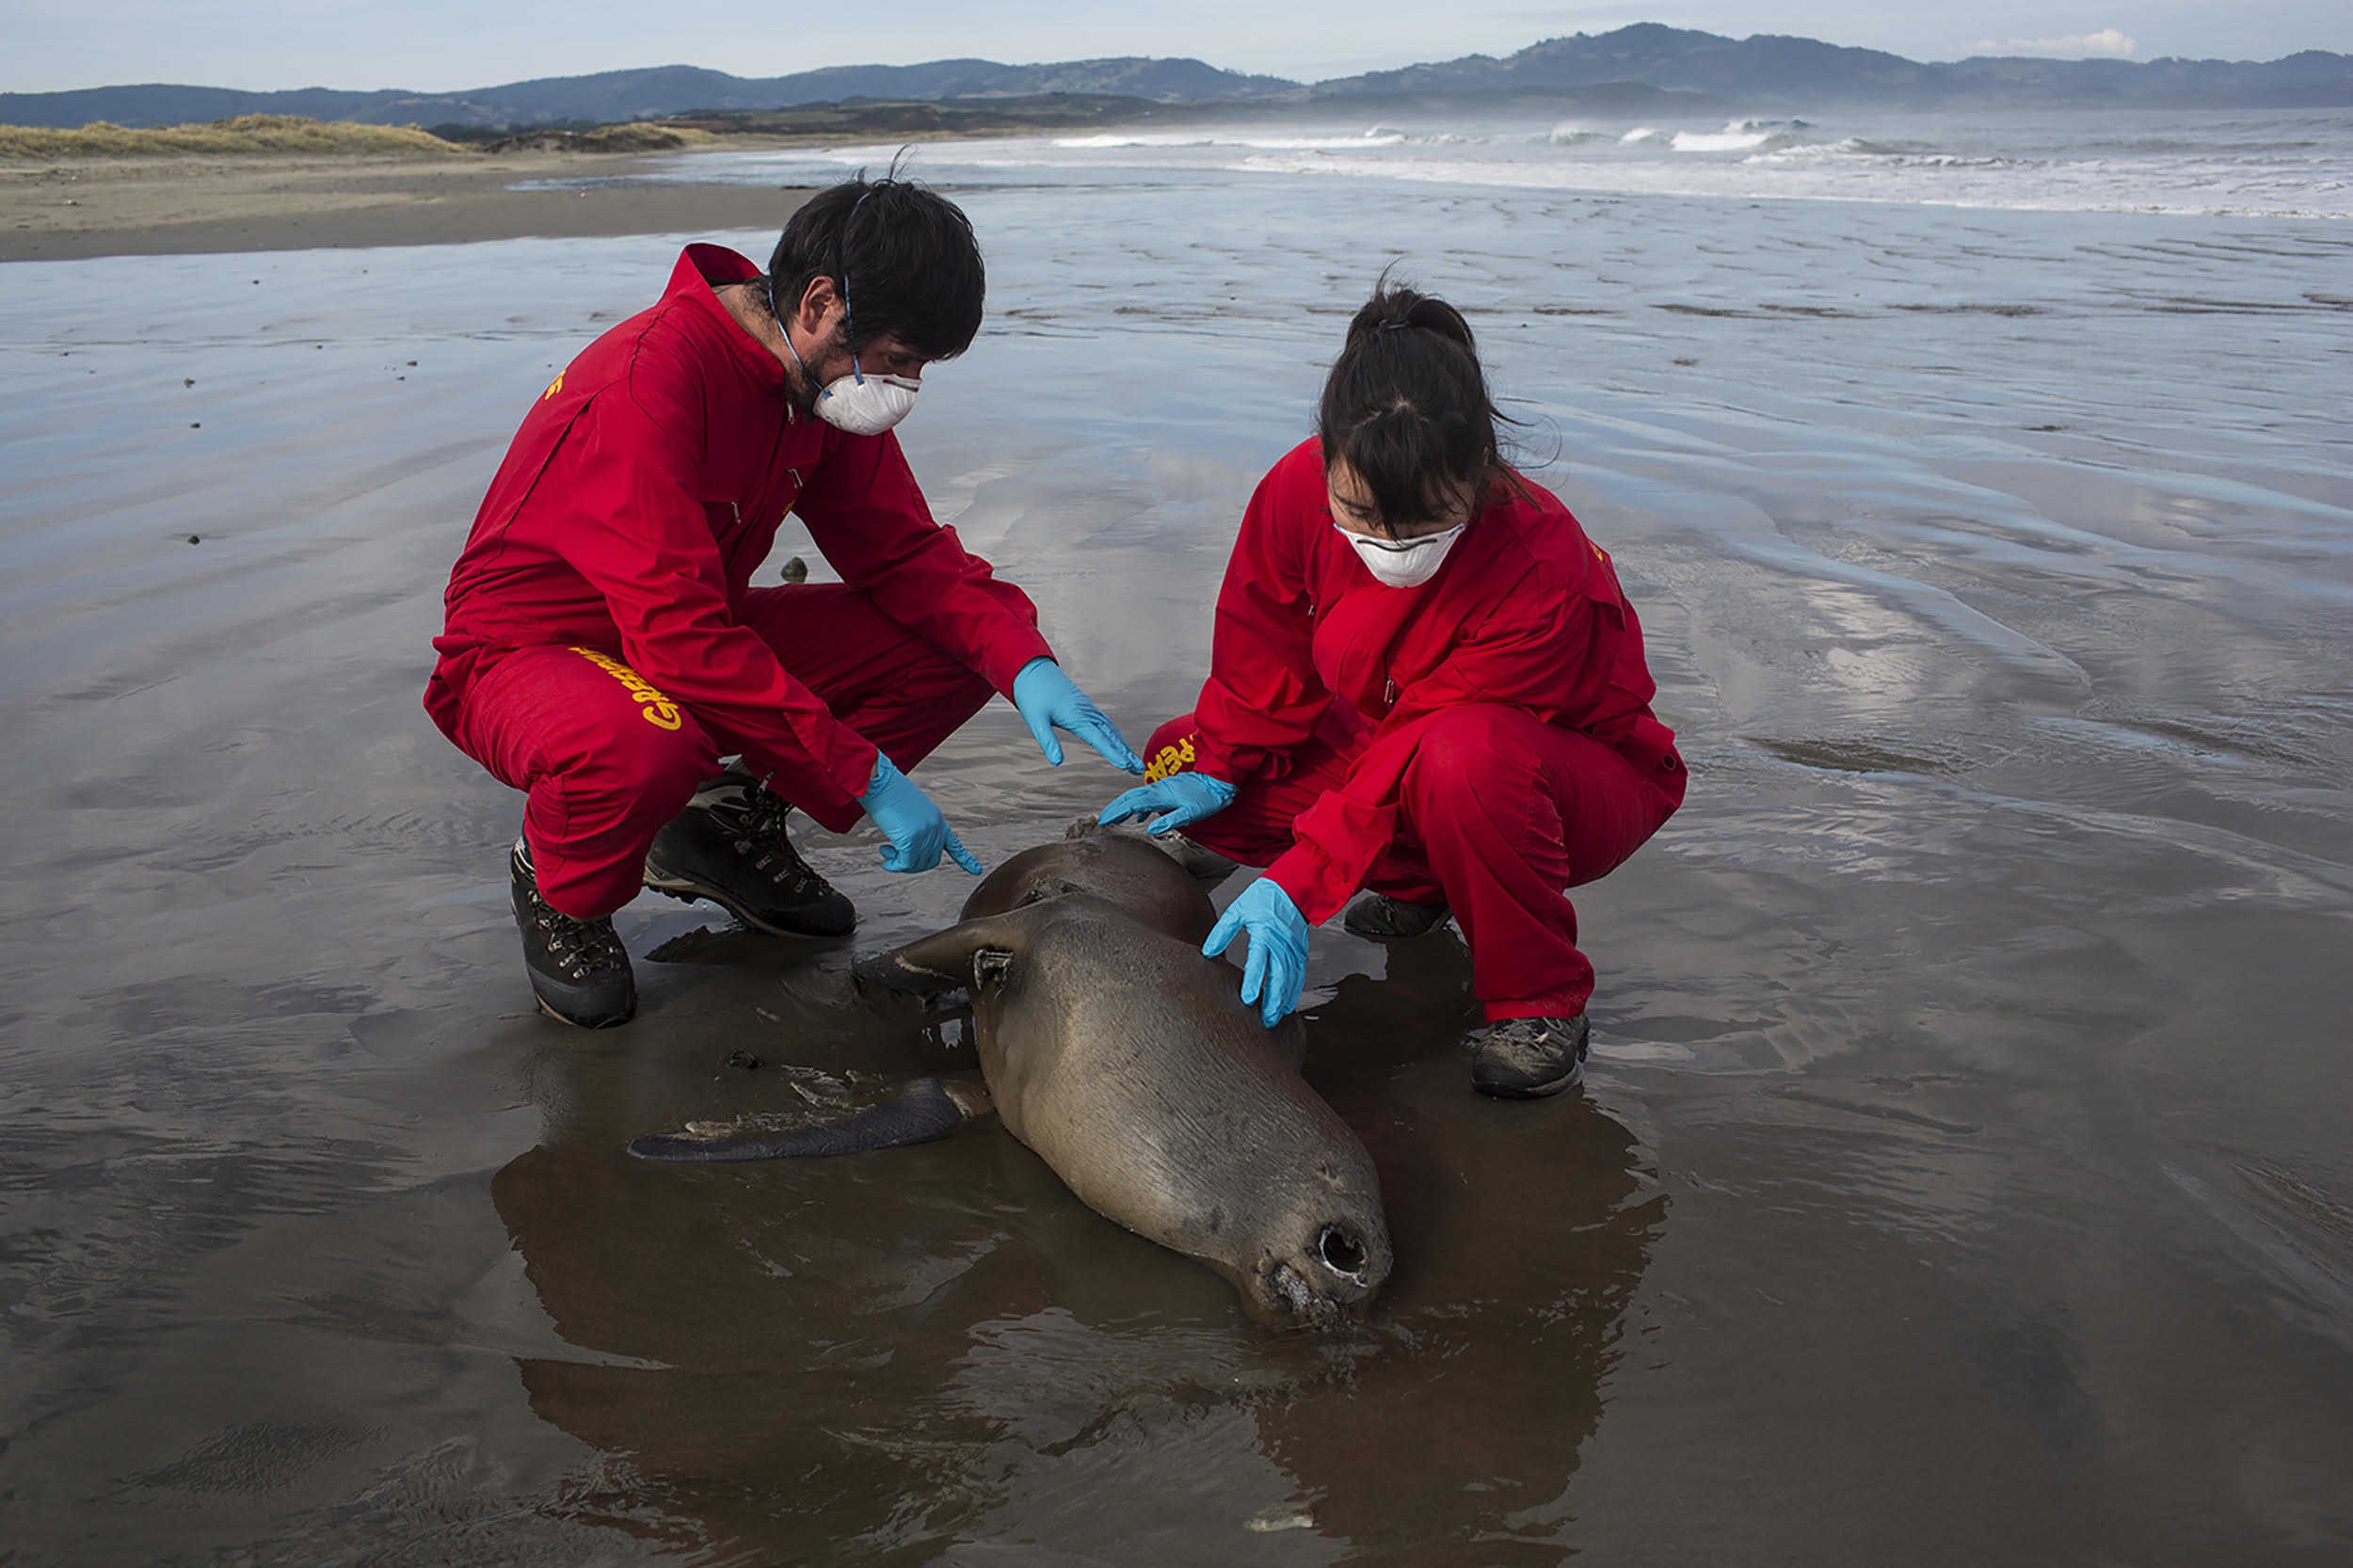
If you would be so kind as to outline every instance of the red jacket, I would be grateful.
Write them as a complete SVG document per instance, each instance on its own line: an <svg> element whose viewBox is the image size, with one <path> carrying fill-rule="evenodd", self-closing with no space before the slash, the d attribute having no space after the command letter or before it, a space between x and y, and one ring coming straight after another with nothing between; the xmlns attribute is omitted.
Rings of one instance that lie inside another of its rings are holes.
<svg viewBox="0 0 2353 1568"><path fill-rule="evenodd" d="M1320 444L1311 438L1285 456L1261 482L1245 513L1216 608L1211 673L1197 705L1196 769L1230 782L1288 770L1289 750L1319 735L1352 761L1345 785L1324 794L1295 822L1295 844L1267 870L1313 924L1330 918L1354 892L1395 837L1401 776L1433 715L1458 703L1502 703L1593 738L1621 753L1679 802L1685 780L1671 731L1650 712L1656 686L1645 666L1640 628L1607 556L1555 497L1525 480L1526 499L1498 487L1429 583L1405 590L1379 584L1333 524Z"/></svg>
<svg viewBox="0 0 2353 1568"><path fill-rule="evenodd" d="M723 248L696 244L683 251L661 302L601 335L553 380L521 424L486 496L445 593L447 621L424 704L453 739L466 688L483 659L515 647L567 642L615 654L692 713L716 742L823 823L847 827L873 771L876 747L837 719L733 613L789 509L802 518L827 561L888 616L963 661L1003 694L1030 658L1049 653L1031 601L933 520L893 435L856 438L797 412L778 360L728 314L712 287L759 276L752 263Z"/></svg>

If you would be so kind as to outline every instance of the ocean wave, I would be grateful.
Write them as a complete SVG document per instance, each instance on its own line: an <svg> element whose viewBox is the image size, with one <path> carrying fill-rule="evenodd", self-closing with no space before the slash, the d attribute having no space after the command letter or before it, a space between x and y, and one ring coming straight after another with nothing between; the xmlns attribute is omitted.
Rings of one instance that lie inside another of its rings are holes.
<svg viewBox="0 0 2353 1568"><path fill-rule="evenodd" d="M1976 156L1955 153L1937 153L1933 154L1893 154L1894 161L1903 167L1919 168L1978 169L2030 168L2039 167L2034 161L1991 156Z"/></svg>
<svg viewBox="0 0 2353 1568"><path fill-rule="evenodd" d="M1927 117L1872 120L1847 116L1819 124L1754 119L1593 128L1577 120L1491 123L1424 119L1412 123L1209 125L928 144L926 157L990 178L1044 168L1073 179L1119 170L1230 171L1259 175L1347 174L1432 184L1747 200L1786 199L2001 209L2163 213L2345 220L2353 217L2353 146L2329 155L2250 155L2242 151L2254 137L2233 126L2197 157L2118 154L2102 150L2157 137L2080 134L2074 123ZM879 144L846 144L789 153L763 153L744 168L771 184L819 177L794 171L808 165L880 163L892 149ZM696 177L709 179L713 158L698 154Z"/></svg>
<svg viewBox="0 0 2353 1568"><path fill-rule="evenodd" d="M1897 156L1861 138L1849 137L1828 143L1802 143L1759 151L1748 161L1757 163L1792 163L1827 162L1844 159L1872 159Z"/></svg>
<svg viewBox="0 0 2353 1568"><path fill-rule="evenodd" d="M1232 147L1271 152L1332 151L1401 145L1411 139L1403 131L1376 126L1354 136L1289 136L1251 135L1246 133L1209 131L1195 133L1098 133L1081 136L1051 138L1050 145L1060 150L1091 151Z"/></svg>
<svg viewBox="0 0 2353 1568"><path fill-rule="evenodd" d="M1877 166L1883 168L1933 170L2034 169L2044 166L2033 160L1937 152L1921 152L1849 136L1833 142L1769 146L1753 153L1743 162L1764 166L1833 166L1844 164Z"/></svg>
<svg viewBox="0 0 2353 1568"><path fill-rule="evenodd" d="M1305 153L1256 152L1232 166L1250 174L1343 175L1455 185L1702 198L1884 202L1993 210L2099 212L2338 219L2353 218L2353 192L2333 184L2288 182L2276 190L2245 179L2224 183L2187 169L2101 171L2088 167L1928 167L1908 159L1859 157L1773 163L1752 157L1729 160L1645 157L1484 159L1394 156L1345 159Z"/></svg>
<svg viewBox="0 0 2353 1568"><path fill-rule="evenodd" d="M1803 122L1749 120L1729 121L1720 132L1675 132L1669 141L1673 151L1680 152L1747 152L1788 146L1800 139L1794 126Z"/></svg>

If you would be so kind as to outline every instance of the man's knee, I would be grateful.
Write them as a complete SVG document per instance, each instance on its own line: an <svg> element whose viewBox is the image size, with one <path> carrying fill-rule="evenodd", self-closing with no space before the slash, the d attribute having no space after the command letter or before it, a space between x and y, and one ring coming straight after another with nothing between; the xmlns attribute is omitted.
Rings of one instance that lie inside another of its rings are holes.
<svg viewBox="0 0 2353 1568"><path fill-rule="evenodd" d="M948 737L963 728L996 694L984 678L943 656L918 666L898 682L845 711L837 708L837 714L881 745L901 768L910 770Z"/></svg>
<svg viewBox="0 0 2353 1568"><path fill-rule="evenodd" d="M648 723L619 725L571 759L564 771L567 792L577 802L584 796L604 797L612 813L643 816L658 824L681 811L699 784L718 770L716 747L689 721L675 731Z"/></svg>

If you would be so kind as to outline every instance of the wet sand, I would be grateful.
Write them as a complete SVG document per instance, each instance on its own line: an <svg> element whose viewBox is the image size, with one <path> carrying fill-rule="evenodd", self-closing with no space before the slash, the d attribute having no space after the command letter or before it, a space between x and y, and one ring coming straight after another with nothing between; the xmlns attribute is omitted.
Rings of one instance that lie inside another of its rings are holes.
<svg viewBox="0 0 2353 1568"><path fill-rule="evenodd" d="M880 872L871 832L803 840L862 913L853 941L783 945L650 895L620 912L644 1002L628 1030L583 1036L532 1011L504 879L520 802L440 740L418 707L447 570L516 420L580 344L656 296L685 238L763 247L773 228L363 250L118 258L1 268L0 849L0 1532L15 1563L2335 1563L2353 1549L2353 1092L2344 1019L2353 1014L2353 691L2344 664L2353 488L2339 419L2348 241L2329 226L1531 198L1283 184L1284 233L1264 233L1269 186L1186 180L1128 190L977 189L964 199L990 252L991 317L969 355L930 374L904 443L937 513L1034 598L1057 650L1131 737L1193 698L1233 526L1262 470L1301 434L1347 312L1401 236L1444 234L1412 272L1467 305L1527 447L1619 565L1694 776L1685 812L1577 905L1601 979L1589 1092L1537 1106L1481 1102L1464 1086L1466 958L1447 936L1385 948L1320 931L1305 993L1310 1074L1380 1163L1400 1263L1362 1334L1271 1339L1211 1274L1100 1221L1001 1132L827 1164L680 1171L628 1159L635 1133L798 1103L784 1064L887 1075L969 1064L959 1024L859 997L852 960L949 920L969 882ZM918 776L992 865L1125 785L1081 749L1053 769L996 703ZM760 581L809 545L789 527Z"/></svg>
<svg viewBox="0 0 2353 1568"><path fill-rule="evenodd" d="M784 221L798 193L762 191L738 184L607 184L570 189L516 190L516 184L552 180L629 181L648 168L641 157L541 152L449 157L241 155L0 162L0 262L455 244L533 236L562 238L727 230Z"/></svg>

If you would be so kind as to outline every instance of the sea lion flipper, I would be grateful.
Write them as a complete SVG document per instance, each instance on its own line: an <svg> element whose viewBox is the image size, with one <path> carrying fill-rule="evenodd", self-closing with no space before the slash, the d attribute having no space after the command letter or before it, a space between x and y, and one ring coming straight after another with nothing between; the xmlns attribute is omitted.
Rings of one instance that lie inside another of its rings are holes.
<svg viewBox="0 0 2353 1568"><path fill-rule="evenodd" d="M891 955L898 968L952 979L958 984L969 984L975 980L975 962L984 952L1013 956L1028 949L1031 930L1053 912L1043 901L1003 913L973 919L904 945Z"/></svg>
<svg viewBox="0 0 2353 1568"><path fill-rule="evenodd" d="M908 963L902 949L894 949L857 960L852 969L853 987L866 997L891 996L920 999L927 1002L957 993L969 983L969 973L942 973Z"/></svg>
<svg viewBox="0 0 2353 1568"><path fill-rule="evenodd" d="M785 1129L706 1138L680 1134L654 1134L636 1138L628 1146L632 1156L663 1162L731 1162L838 1156L911 1145L939 1139L995 1109L984 1088L975 1082L927 1078L911 1082L888 1100L833 1121Z"/></svg>

